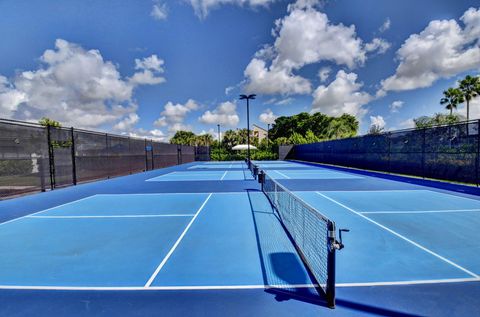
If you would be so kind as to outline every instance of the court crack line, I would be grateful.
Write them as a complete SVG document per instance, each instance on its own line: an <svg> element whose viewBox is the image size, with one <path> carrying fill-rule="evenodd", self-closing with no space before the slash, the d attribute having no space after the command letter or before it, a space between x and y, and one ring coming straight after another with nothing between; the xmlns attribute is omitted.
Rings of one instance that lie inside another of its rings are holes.
<svg viewBox="0 0 480 317"><path fill-rule="evenodd" d="M319 192L315 192L319 195L342 207L351 212L378 226L394 235L411 244L434 256L447 263L459 269L473 277L480 278L480 276L459 265L448 259L423 246L411 240L391 229L377 222L366 216L343 204L339 202L334 199L327 196Z"/></svg>

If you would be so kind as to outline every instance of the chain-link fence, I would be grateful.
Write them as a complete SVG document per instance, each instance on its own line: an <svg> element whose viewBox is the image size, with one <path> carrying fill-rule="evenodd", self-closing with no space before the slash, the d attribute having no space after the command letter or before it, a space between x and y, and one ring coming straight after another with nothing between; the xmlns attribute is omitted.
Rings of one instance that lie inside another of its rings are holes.
<svg viewBox="0 0 480 317"><path fill-rule="evenodd" d="M286 158L352 167L363 169L418 176L422 177L475 184L479 184L480 137L479 139L480 121L472 121L444 126L439 126L430 128L396 131L375 135L371 135L294 146Z"/></svg>
<svg viewBox="0 0 480 317"><path fill-rule="evenodd" d="M134 138L71 128L64 128L46 127L35 124L10 120L0 120L0 199L14 196L34 191L43 191L60 187L74 185L80 182L102 179L181 164L195 161L198 150L194 147L156 142L151 140ZM203 160L210 160L205 155Z"/></svg>

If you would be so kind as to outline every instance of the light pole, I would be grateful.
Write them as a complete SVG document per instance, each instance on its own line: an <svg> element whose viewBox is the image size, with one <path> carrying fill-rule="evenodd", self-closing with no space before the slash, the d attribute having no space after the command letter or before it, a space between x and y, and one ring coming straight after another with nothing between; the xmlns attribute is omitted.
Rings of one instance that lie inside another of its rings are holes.
<svg viewBox="0 0 480 317"><path fill-rule="evenodd" d="M256 96L255 94L246 95L242 94L239 99L241 100L246 99L247 103L247 152L248 164L250 164L250 137L249 118L249 100L254 100Z"/></svg>
<svg viewBox="0 0 480 317"><path fill-rule="evenodd" d="M269 134L270 124L267 124L267 146L269 143Z"/></svg>
<svg viewBox="0 0 480 317"><path fill-rule="evenodd" d="M220 124L217 124L218 132L218 139L219 145L221 141L220 130Z"/></svg>

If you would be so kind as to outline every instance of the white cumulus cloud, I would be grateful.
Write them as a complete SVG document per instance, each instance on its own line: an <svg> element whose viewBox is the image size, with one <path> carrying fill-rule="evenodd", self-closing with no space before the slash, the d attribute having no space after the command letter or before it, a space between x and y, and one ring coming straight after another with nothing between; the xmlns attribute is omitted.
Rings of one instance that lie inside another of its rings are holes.
<svg viewBox="0 0 480 317"><path fill-rule="evenodd" d="M151 14L152 17L157 20L166 20L168 16L168 10L166 4L159 1L155 1L150 14Z"/></svg>
<svg viewBox="0 0 480 317"><path fill-rule="evenodd" d="M199 119L200 122L206 124L219 124L233 127L239 124L239 117L236 111L236 104L232 102L227 101L222 103L216 107L213 111L207 110Z"/></svg>
<svg viewBox="0 0 480 317"><path fill-rule="evenodd" d="M140 84L157 84L163 81L157 79L156 75L161 71L161 62L155 55L142 59L136 60L137 68L142 73L147 70L150 74L150 80L133 80L138 73L134 74L132 78L123 78L114 63L104 60L100 52L94 49L87 50L80 46L58 38L55 42L55 48L46 50L40 58L40 64L38 69L20 72L10 79L0 75L0 107L3 117L34 121L46 117L56 120L67 126L74 126L82 128L97 128L101 126L111 126L118 123L117 127L125 126L134 116L138 106L132 100L133 90Z"/></svg>
<svg viewBox="0 0 480 317"><path fill-rule="evenodd" d="M336 75L335 80L331 82L328 86L322 85L315 90L313 94L314 99L312 105L313 111L324 113L328 115L339 116L345 113L353 115L359 118L363 117L367 111L363 106L372 100L372 96L360 90L364 84L357 82L357 74L353 73L347 73L341 69Z"/></svg>
<svg viewBox="0 0 480 317"><path fill-rule="evenodd" d="M264 112L259 115L259 120L264 123L267 124L272 124L274 123L277 116L275 115L274 114L271 109L266 109Z"/></svg>
<svg viewBox="0 0 480 317"><path fill-rule="evenodd" d="M300 0L288 6L288 15L275 21L275 28L271 31L275 39L273 44L263 46L255 55L245 69L244 74L246 80L245 91L266 94L310 94L312 89L309 80L300 76L296 73L305 66L325 61L332 62L340 66L344 66L351 69L364 65L368 53L383 53L391 44L380 38L375 38L371 43L365 44L362 39L358 37L354 25L347 26L341 23L336 24L330 21L327 15L319 10L319 1ZM327 78L328 72L323 72L320 78Z"/></svg>
<svg viewBox="0 0 480 317"><path fill-rule="evenodd" d="M205 18L213 8L214 9L222 5L231 5L248 6L253 7L266 6L271 3L275 2L277 0L188 0L193 8L196 15L201 18Z"/></svg>
<svg viewBox="0 0 480 317"><path fill-rule="evenodd" d="M199 109L199 106L195 100L189 99L184 105L179 103L175 104L169 101L164 107L164 109L161 113L159 118L154 122L154 125L160 127L168 127L169 132L175 132L179 130L192 130L192 126L184 124L184 121L188 113Z"/></svg>
<svg viewBox="0 0 480 317"><path fill-rule="evenodd" d="M371 121L370 127L375 126L381 129L383 129L386 127L386 123L383 117L379 115L375 116L370 116L370 123Z"/></svg>
<svg viewBox="0 0 480 317"><path fill-rule="evenodd" d="M382 89L376 94L383 95L387 91L398 91L429 87L437 80L441 78L448 78L464 71L480 69L480 9L470 8L459 18L464 23L464 28L455 20L432 20L425 29L418 34L412 34L403 44L397 52L397 58L400 62L395 74L382 81Z"/></svg>
<svg viewBox="0 0 480 317"><path fill-rule="evenodd" d="M390 30L391 22L390 18L387 17L383 24L382 25L379 29L380 32L382 33L388 30L389 28Z"/></svg>
<svg viewBox="0 0 480 317"><path fill-rule="evenodd" d="M394 113L396 113L403 107L404 103L403 101L397 100L392 102L389 107L391 112Z"/></svg>

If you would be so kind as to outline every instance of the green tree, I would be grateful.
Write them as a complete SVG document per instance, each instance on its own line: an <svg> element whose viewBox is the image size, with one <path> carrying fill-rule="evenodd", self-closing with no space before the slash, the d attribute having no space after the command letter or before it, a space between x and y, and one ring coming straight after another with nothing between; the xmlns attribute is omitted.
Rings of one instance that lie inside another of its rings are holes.
<svg viewBox="0 0 480 317"><path fill-rule="evenodd" d="M228 130L224 133L222 141L222 145L228 149L230 149L234 146L238 144L238 140L236 132L233 130Z"/></svg>
<svg viewBox="0 0 480 317"><path fill-rule="evenodd" d="M446 109L450 111L450 115L452 115L454 109L457 109L458 104L462 103L464 102L462 93L459 89L455 88L448 88L447 90L443 91L443 93L444 97L440 100L440 104L445 106Z"/></svg>
<svg viewBox="0 0 480 317"><path fill-rule="evenodd" d="M281 137L290 138L295 132L306 137L307 131L311 131L318 140L322 140L334 138L341 138L353 136L357 134L359 124L357 120L354 116L346 114L339 117L331 117L321 113L315 113L311 115L305 112L288 117L283 116L276 119L270 131L270 136L273 141Z"/></svg>
<svg viewBox="0 0 480 317"><path fill-rule="evenodd" d="M42 117L39 121L39 124L45 127L51 126L52 127L59 128L63 126L60 123L60 122L54 120L46 117Z"/></svg>
<svg viewBox="0 0 480 317"><path fill-rule="evenodd" d="M448 115L440 113L437 113L430 117L428 116L423 116L413 119L415 124L416 129L417 128L426 128L438 125L445 125L457 123L464 120L464 117L460 115L456 114Z"/></svg>
<svg viewBox="0 0 480 317"><path fill-rule="evenodd" d="M463 96L463 98L466 102L467 112L467 121L469 120L470 102L473 98L477 97L480 93L480 77L473 77L469 75L467 75L463 80L459 81L459 89L461 92Z"/></svg>
<svg viewBox="0 0 480 317"><path fill-rule="evenodd" d="M193 132L189 131L184 131L180 130L175 133L175 135L170 139L170 143L172 144L187 145L191 145L191 146L195 145L196 141L196 136Z"/></svg>
<svg viewBox="0 0 480 317"><path fill-rule="evenodd" d="M312 143L319 142L320 140L314 133L312 130L308 130L305 135L304 140L305 138L305 143Z"/></svg>
<svg viewBox="0 0 480 317"><path fill-rule="evenodd" d="M305 138L299 133L294 132L289 138L289 144L305 144L306 142Z"/></svg>
<svg viewBox="0 0 480 317"><path fill-rule="evenodd" d="M196 136L195 145L202 146L209 146L214 142L213 137L211 134L205 133L207 134L204 134Z"/></svg>
<svg viewBox="0 0 480 317"><path fill-rule="evenodd" d="M383 133L384 132L384 128L378 125L374 124L372 125L371 125L369 129L368 134L373 135L378 135Z"/></svg>

